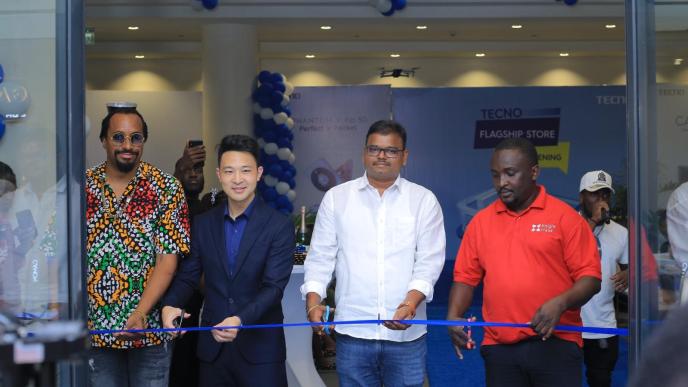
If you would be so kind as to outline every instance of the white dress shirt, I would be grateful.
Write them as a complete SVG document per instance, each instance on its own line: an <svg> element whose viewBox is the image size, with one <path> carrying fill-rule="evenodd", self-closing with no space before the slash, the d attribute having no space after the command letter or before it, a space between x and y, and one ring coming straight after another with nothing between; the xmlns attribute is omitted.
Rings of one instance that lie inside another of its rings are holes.
<svg viewBox="0 0 688 387"><path fill-rule="evenodd" d="M404 301L408 291L417 290L424 294L428 302L432 300L434 286L444 265L446 241L441 207L431 191L400 177L381 196L365 176L334 187L326 193L319 207L309 251L305 263L305 279L301 291L304 297L310 292L315 292L325 299L327 286L334 271L337 279L335 296L336 308L335 320L392 319L399 304ZM390 330L382 325L337 325L335 329L339 333L359 338L402 342L415 340L426 333L426 325L414 325L403 331ZM426 319L425 300L416 309L416 319Z"/></svg>
<svg viewBox="0 0 688 387"><path fill-rule="evenodd" d="M678 187L671 195L667 204L667 229L672 255L675 259L681 263L688 263L688 182Z"/></svg>

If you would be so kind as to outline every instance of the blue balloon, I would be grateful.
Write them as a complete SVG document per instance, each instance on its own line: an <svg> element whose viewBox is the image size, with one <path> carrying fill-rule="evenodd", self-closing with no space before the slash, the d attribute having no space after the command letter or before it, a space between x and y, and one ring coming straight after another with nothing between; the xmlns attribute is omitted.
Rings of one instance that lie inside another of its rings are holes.
<svg viewBox="0 0 688 387"><path fill-rule="evenodd" d="M264 120L261 119L261 122L257 125L261 127L264 132L267 131L274 131L276 135L277 134L276 125L273 119L271 118L272 119Z"/></svg>
<svg viewBox="0 0 688 387"><path fill-rule="evenodd" d="M277 133L273 130L267 129L269 130L265 130L262 134L264 136L262 136L266 143L276 142L278 138Z"/></svg>
<svg viewBox="0 0 688 387"><path fill-rule="evenodd" d="M263 192L263 197L265 201L275 201L279 195L277 192L274 187L267 187Z"/></svg>
<svg viewBox="0 0 688 387"><path fill-rule="evenodd" d="M274 164L278 164L280 160L279 159L276 155L272 154L274 155L265 155L267 156L263 159L264 161L264 165L266 166L270 166Z"/></svg>
<svg viewBox="0 0 688 387"><path fill-rule="evenodd" d="M294 189L296 185L295 180L294 178L291 179L286 182L289 184L289 185L291 189Z"/></svg>
<svg viewBox="0 0 688 387"><path fill-rule="evenodd" d="M288 137L290 141L293 141L294 137L294 134L292 133L288 133L290 134L286 137Z"/></svg>
<svg viewBox="0 0 688 387"><path fill-rule="evenodd" d="M275 90L279 91L283 93L286 91L286 87L284 83L281 81L273 83L273 88L274 86Z"/></svg>
<svg viewBox="0 0 688 387"><path fill-rule="evenodd" d="M569 6L572 6L576 4L577 2L577 0L564 0L564 3Z"/></svg>
<svg viewBox="0 0 688 387"><path fill-rule="evenodd" d="M293 205L291 202L283 203L276 201L277 207L277 209L287 215L290 215L293 210Z"/></svg>
<svg viewBox="0 0 688 387"><path fill-rule="evenodd" d="M278 206L278 208L286 208L290 202L287 196L285 195L279 195L275 201Z"/></svg>
<svg viewBox="0 0 688 387"><path fill-rule="evenodd" d="M288 106L284 106L282 109L283 113L284 112L290 117L292 116L292 112L290 108Z"/></svg>
<svg viewBox="0 0 688 387"><path fill-rule="evenodd" d="M203 7L209 10L216 8L219 2L218 0L202 0Z"/></svg>
<svg viewBox="0 0 688 387"><path fill-rule="evenodd" d="M4 135L6 130L6 127L3 116L1 114L0 117L0 138L1 140Z"/></svg>
<svg viewBox="0 0 688 387"><path fill-rule="evenodd" d="M287 181L288 183L289 180L294 178L293 174L292 173L289 169L285 169L282 175L283 179L280 180L285 181Z"/></svg>
<svg viewBox="0 0 688 387"><path fill-rule="evenodd" d="M278 163L274 163L270 165L269 165L267 169L268 169L268 174L274 177L279 179L283 172L283 170L282 166Z"/></svg>
<svg viewBox="0 0 688 387"><path fill-rule="evenodd" d="M281 83L283 82L283 78L281 74L279 73L272 73L270 76L270 81L273 83Z"/></svg>
<svg viewBox="0 0 688 387"><path fill-rule="evenodd" d="M394 10L402 10L406 5L406 0L391 0L392 4Z"/></svg>
<svg viewBox="0 0 688 387"><path fill-rule="evenodd" d="M257 184L257 190L262 193L269 187L264 183L264 181L263 180L259 180Z"/></svg>
<svg viewBox="0 0 688 387"><path fill-rule="evenodd" d="M280 160L279 163L283 171L284 171L288 170L291 166L291 164L286 160ZM282 180L284 180L283 178Z"/></svg>
<svg viewBox="0 0 688 387"><path fill-rule="evenodd" d="M257 95L260 96L267 96L269 99L274 91L274 89L272 85L268 83L263 83L257 90Z"/></svg>
<svg viewBox="0 0 688 387"><path fill-rule="evenodd" d="M281 106L281 103L283 99L283 93L277 90L274 90L271 94L271 104L273 105L277 105Z"/></svg>
<svg viewBox="0 0 688 387"><path fill-rule="evenodd" d="M258 74L258 79L261 84L264 84L270 82L270 79L271 73L265 69Z"/></svg>
<svg viewBox="0 0 688 387"><path fill-rule="evenodd" d="M0 65L0 83L3 82L4 78L4 70L1 64Z"/></svg>
<svg viewBox="0 0 688 387"><path fill-rule="evenodd" d="M297 174L297 171L295 167L292 165L290 165L289 170L291 173L294 178Z"/></svg>
<svg viewBox="0 0 688 387"><path fill-rule="evenodd" d="M288 148L291 150L293 150L293 146L288 138L284 137L277 139L277 144L279 148Z"/></svg>

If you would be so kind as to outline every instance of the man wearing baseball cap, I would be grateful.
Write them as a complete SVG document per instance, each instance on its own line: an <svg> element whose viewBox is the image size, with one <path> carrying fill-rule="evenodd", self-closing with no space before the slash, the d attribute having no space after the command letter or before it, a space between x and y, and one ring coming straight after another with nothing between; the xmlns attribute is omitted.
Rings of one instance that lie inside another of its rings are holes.
<svg viewBox="0 0 688 387"><path fill-rule="evenodd" d="M623 292L628 287L628 230L610 219L610 200L614 192L611 175L602 170L586 172L581 179L579 188L580 212L591 228L596 238L601 259L602 282L600 292L593 296L580 310L584 326L617 328L613 301L615 291ZM583 350L588 384L592 387L611 386L611 376L618 357L619 337L615 335L587 333L583 333Z"/></svg>

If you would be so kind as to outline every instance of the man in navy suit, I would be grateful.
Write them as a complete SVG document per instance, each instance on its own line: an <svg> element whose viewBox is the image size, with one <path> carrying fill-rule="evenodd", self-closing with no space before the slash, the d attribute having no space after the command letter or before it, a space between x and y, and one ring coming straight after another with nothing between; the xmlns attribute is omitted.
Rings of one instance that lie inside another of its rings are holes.
<svg viewBox="0 0 688 387"><path fill-rule="evenodd" d="M218 148L218 161L217 176L228 199L227 204L218 206L196 217L192 227L192 244L190 256L181 262L180 268L163 300L162 320L165 328L175 327L175 319L180 317L183 307L199 284L201 274L205 274L205 303L201 318L201 326L233 326L283 323L281 300L292 269L294 244L294 226L288 218L265 204L256 195L256 186L264 169L258 165L258 145L253 138L242 135L229 135L223 138ZM199 332L197 353L200 360L200 386L287 386L285 363L286 349L283 328L241 330L237 328Z"/></svg>

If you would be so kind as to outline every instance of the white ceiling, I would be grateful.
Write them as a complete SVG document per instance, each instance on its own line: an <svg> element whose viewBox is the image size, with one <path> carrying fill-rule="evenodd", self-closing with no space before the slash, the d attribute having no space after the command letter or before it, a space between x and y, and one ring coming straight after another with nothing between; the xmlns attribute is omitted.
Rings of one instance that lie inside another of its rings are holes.
<svg viewBox="0 0 688 387"><path fill-rule="evenodd" d="M307 53L314 53L323 58L386 57L392 51L403 53L404 57L453 57L472 56L479 51L489 51L491 56L555 56L563 50L578 56L623 56L625 51L624 36L624 2L620 0L580 0L576 6L567 6L560 1L550 0L517 1L513 0L478 1L458 0L408 0L408 7L391 17L382 16L364 0L221 0L218 8L212 11L194 9L190 0L86 0L86 25L96 30L96 45L87 47L88 58L131 58L134 54L143 53L152 58L200 58L203 25L213 23L243 23L256 25L260 44L259 55L265 58L302 58ZM659 55L688 57L688 2L673 1L668 4L656 2L657 25L662 32L658 34L657 50ZM140 26L138 31L127 30L130 25ZM330 31L321 30L320 25L331 25ZM522 29L512 29L511 24L522 24ZM605 24L616 24L616 29L606 29ZM416 25L427 25L427 30L417 30Z"/></svg>

